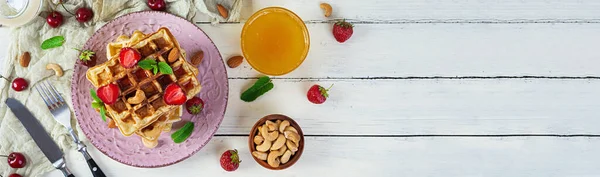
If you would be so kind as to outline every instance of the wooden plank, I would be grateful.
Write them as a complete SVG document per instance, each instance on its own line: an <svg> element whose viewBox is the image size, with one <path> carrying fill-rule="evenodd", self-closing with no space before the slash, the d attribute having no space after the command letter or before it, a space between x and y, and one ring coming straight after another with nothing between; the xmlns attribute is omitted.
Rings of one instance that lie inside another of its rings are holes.
<svg viewBox="0 0 600 177"><path fill-rule="evenodd" d="M319 6L320 2L327 2L331 4L333 8L333 13L331 18L343 18L369 22L386 21L397 21L397 22L417 20L423 22L450 22L458 20L465 20L476 23L486 22L496 22L503 23L512 21L515 22L526 22L530 23L541 22L550 20L556 22L567 21L580 18L584 22L596 22L600 15L596 12L600 7L600 2L591 0L563 0L559 1L537 0L514 0L492 1L470 0L455 0L451 1L443 0L404 0L382 1L347 0L331 0L327 1L317 0L287 1L257 0L245 1L241 16L243 21L260 9L271 6L279 6L287 8L298 14L303 20L310 21L314 20L319 21L326 20ZM207 21L203 15L197 15L196 21Z"/></svg>
<svg viewBox="0 0 600 177"><path fill-rule="evenodd" d="M293 118L299 123L306 134L317 135L369 135L446 134L450 135L473 134L479 135L496 134L600 134L600 123L598 107L600 107L600 94L597 90L600 86L600 80L519 79L494 79L420 80L405 79L379 80L350 80L328 79L319 80L283 79L273 80L275 88L251 103L242 102L239 97L242 91L254 83L255 79L231 79L230 84L229 104L218 134L248 134L255 121L268 114L279 113L285 114ZM306 92L315 82L325 86L335 84L331 91L329 100L321 105L311 104L306 97Z"/></svg>
<svg viewBox="0 0 600 177"><path fill-rule="evenodd" d="M108 176L120 177L135 176L155 177L172 176L176 174L187 176L242 176L247 177L254 176L258 177L271 176L275 177L300 176L394 176L433 176L462 177L466 176L517 177L543 176L547 177L560 176L600 176L600 170L597 165L600 161L596 157L600 156L600 139L583 137L577 138L523 137L491 137L477 138L469 137L457 138L453 137L437 138L346 138L306 137L306 143L305 150L301 158L295 165L288 169L280 171L271 171L263 168L255 162L248 151L247 137L215 137L211 142L194 156L178 164L167 167L152 169L142 169L126 166L112 160L100 153L95 148L90 147L91 154ZM219 157L224 150L237 148L240 152L242 162L240 168L234 172L226 172L219 166ZM74 150L70 150L67 154L69 164L75 176L91 176L83 156ZM58 177L62 175L59 171L54 171L46 177Z"/></svg>
<svg viewBox="0 0 600 177"><path fill-rule="evenodd" d="M293 78L314 77L318 78L331 77L400 77L423 76L525 76L529 75L540 76L600 76L600 72L598 68L600 55L595 44L600 38L596 33L600 28L600 24L378 24L356 25L354 36L344 44L340 44L331 36L330 24L308 24L311 37L311 46L308 57L298 69L284 76ZM225 60L232 56L241 54L239 34L243 24L225 24L220 26L199 25L214 41ZM229 77L246 77L258 75L246 61L242 66L235 69L228 69Z"/></svg>

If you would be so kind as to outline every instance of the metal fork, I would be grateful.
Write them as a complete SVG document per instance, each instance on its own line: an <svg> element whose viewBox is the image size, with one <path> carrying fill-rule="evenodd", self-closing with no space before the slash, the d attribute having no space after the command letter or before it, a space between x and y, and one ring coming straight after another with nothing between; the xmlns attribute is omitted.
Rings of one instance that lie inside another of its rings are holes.
<svg viewBox="0 0 600 177"><path fill-rule="evenodd" d="M56 120L68 129L71 137L77 145L77 150L83 154L94 177L105 177L105 175L96 163L91 157L87 151L87 147L79 140L71 126L70 121L70 111L67 104L63 98L58 92L56 88L47 81L43 82L40 82L35 88L42 98L48 107L52 114L55 120Z"/></svg>

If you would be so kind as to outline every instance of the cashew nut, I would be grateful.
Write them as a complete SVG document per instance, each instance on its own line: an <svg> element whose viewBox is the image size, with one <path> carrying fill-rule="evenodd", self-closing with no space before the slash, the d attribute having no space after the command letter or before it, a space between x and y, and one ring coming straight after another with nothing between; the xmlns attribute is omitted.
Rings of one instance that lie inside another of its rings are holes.
<svg viewBox="0 0 600 177"><path fill-rule="evenodd" d="M54 63L50 63L46 65L46 69L49 70L54 70L55 74L60 77L61 76L63 76L63 71L61 67L60 66L60 65Z"/></svg>
<svg viewBox="0 0 600 177"><path fill-rule="evenodd" d="M287 147L284 142L284 145L278 150L277 151L279 152L279 156L283 155L285 152L286 151L289 149Z"/></svg>
<svg viewBox="0 0 600 177"><path fill-rule="evenodd" d="M329 17L330 16L332 12L332 8L330 4L326 3L321 3L320 6L320 8L324 10L324 15L325 17Z"/></svg>
<svg viewBox="0 0 600 177"><path fill-rule="evenodd" d="M290 126L286 127L284 131L292 131L298 133L298 132L294 127Z"/></svg>
<svg viewBox="0 0 600 177"><path fill-rule="evenodd" d="M292 141L291 140L287 140L286 144L289 150L292 150L290 151L294 152L298 151L298 145Z"/></svg>
<svg viewBox="0 0 600 177"><path fill-rule="evenodd" d="M300 139L300 137L298 133L290 131L284 131L284 136L288 139L292 141L297 144L299 143Z"/></svg>
<svg viewBox="0 0 600 177"><path fill-rule="evenodd" d="M267 159L267 163L271 166L277 168L275 167L279 167L280 163L280 161L278 157L279 155L279 153L275 151L274 153L273 151L269 153Z"/></svg>
<svg viewBox="0 0 600 177"><path fill-rule="evenodd" d="M256 150L261 152L265 152L269 150L272 144L272 142L270 141L264 141L262 144L256 147Z"/></svg>
<svg viewBox="0 0 600 177"><path fill-rule="evenodd" d="M127 101L128 103L133 104L138 104L142 102L142 101L146 99L145 93L141 90L137 90L135 96L133 97L128 98Z"/></svg>
<svg viewBox="0 0 600 177"><path fill-rule="evenodd" d="M290 125L290 122L286 120L282 122L279 124L279 129L280 133L285 133L283 132L287 129L285 128Z"/></svg>
<svg viewBox="0 0 600 177"><path fill-rule="evenodd" d="M262 136L258 135L254 137L254 143L258 145L262 143L264 140L264 138Z"/></svg>
<svg viewBox="0 0 600 177"><path fill-rule="evenodd" d="M286 138L283 136L285 135L279 134L278 138L276 140L273 144L271 148L269 149L272 151L280 149L281 147L285 145L286 141Z"/></svg>
<svg viewBox="0 0 600 177"><path fill-rule="evenodd" d="M289 161L292 154L293 153L289 150L285 151L281 158L281 163L284 164L285 164Z"/></svg>
<svg viewBox="0 0 600 177"><path fill-rule="evenodd" d="M267 120L265 124L267 125L269 131L274 131L278 130L278 128L277 123Z"/></svg>
<svg viewBox="0 0 600 177"><path fill-rule="evenodd" d="M258 134L256 135L260 135L259 136L263 134L261 134L262 128L262 126L258 126L257 128L258 130Z"/></svg>
<svg viewBox="0 0 600 177"><path fill-rule="evenodd" d="M252 155L255 157L261 160L267 160L267 158L268 154L265 152L254 151L253 150Z"/></svg>
<svg viewBox="0 0 600 177"><path fill-rule="evenodd" d="M153 148L157 146L158 144L158 140L148 140L144 138L141 138L144 146L146 146L148 148Z"/></svg>
<svg viewBox="0 0 600 177"><path fill-rule="evenodd" d="M268 132L268 129L266 124L262 126L261 133L263 137L264 137L266 141L274 141L278 138L279 132L277 131Z"/></svg>

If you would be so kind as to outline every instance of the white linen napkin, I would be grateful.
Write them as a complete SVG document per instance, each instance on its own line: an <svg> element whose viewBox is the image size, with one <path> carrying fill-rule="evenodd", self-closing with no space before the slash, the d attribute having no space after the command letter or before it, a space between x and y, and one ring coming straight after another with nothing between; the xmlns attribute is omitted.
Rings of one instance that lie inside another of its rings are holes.
<svg viewBox="0 0 600 177"><path fill-rule="evenodd" d="M0 163L0 171L4 177L12 173L16 173L26 176L39 176L54 169L18 120L4 103L8 96L19 100L28 107L31 112L40 122L63 151L74 151L75 147L65 128L55 121L38 94L32 89L40 81L48 80L55 86L71 106L70 82L74 65L80 53L72 48L81 48L93 33L109 21L119 16L133 12L147 10L146 0L117 1L113 0L64 0L65 7L72 12L79 7L87 6L92 8L94 12L94 18L89 22L81 24L61 7L54 8L64 16L63 25L57 28L52 28L47 25L45 20L50 6L55 7L53 3L48 0L44 5L42 13L31 22L23 26L11 29L10 39L3 39L3 42L10 42L7 54L0 74L9 78L24 77L29 83L29 88L20 92L13 91L10 87L10 83L0 79L0 131L0 154L7 154L11 152L23 152L27 158L27 164L25 168L17 169L10 168L7 163ZM167 12L183 17L190 20L196 15L207 15L215 23L222 21L234 22L239 20L240 11L242 4L242 0L167 0ZM62 47L47 50L43 50L39 47L44 40L57 35L65 36L66 41ZM64 76L60 77L54 76L53 72L44 68L47 63L57 63L64 69ZM25 50L31 53L30 67L24 68L19 65L18 58ZM231 11L228 19L224 19L218 15L215 3L219 3ZM72 125L78 130L80 139L89 146L91 146L77 125L74 114L72 114ZM199 12L204 14L195 14Z"/></svg>

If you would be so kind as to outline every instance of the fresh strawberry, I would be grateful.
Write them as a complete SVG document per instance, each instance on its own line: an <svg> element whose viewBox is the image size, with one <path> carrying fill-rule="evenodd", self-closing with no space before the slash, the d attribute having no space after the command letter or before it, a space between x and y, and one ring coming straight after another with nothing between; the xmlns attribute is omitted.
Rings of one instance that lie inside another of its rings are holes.
<svg viewBox="0 0 600 177"><path fill-rule="evenodd" d="M240 162L237 149L233 149L235 150L228 150L223 153L220 159L220 163L222 168L227 171L235 171L239 166Z"/></svg>
<svg viewBox="0 0 600 177"><path fill-rule="evenodd" d="M204 103L203 100L197 97L194 97L192 98L186 102L186 108L188 112L189 113L194 115L198 114L202 111L204 107Z"/></svg>
<svg viewBox="0 0 600 177"><path fill-rule="evenodd" d="M136 50L132 48L126 47L127 48L122 48L119 55L120 59L120 65L126 68L130 68L135 66L141 58L141 54Z"/></svg>
<svg viewBox="0 0 600 177"><path fill-rule="evenodd" d="M97 96L106 104L110 105L116 102L119 96L119 93L120 91L117 85L115 84L108 84L97 89Z"/></svg>
<svg viewBox="0 0 600 177"><path fill-rule="evenodd" d="M80 52L80 54L79 59L81 63L82 64L88 67L92 67L96 65L96 61L95 52L94 52L90 50L86 50L74 49Z"/></svg>
<svg viewBox="0 0 600 177"><path fill-rule="evenodd" d="M309 101L315 104L321 104L325 102L328 97L328 92L331 87L331 86L327 89L319 85L314 84L309 90L307 94L307 97Z"/></svg>
<svg viewBox="0 0 600 177"><path fill-rule="evenodd" d="M173 82L166 87L165 92L163 98L165 103L171 105L181 105L185 103L186 101L186 96L181 87Z"/></svg>
<svg viewBox="0 0 600 177"><path fill-rule="evenodd" d="M353 32L353 26L351 23L347 22L344 21L346 20L342 20L335 23L333 27L333 34L335 38L338 42L342 43L349 39L352 36Z"/></svg>

